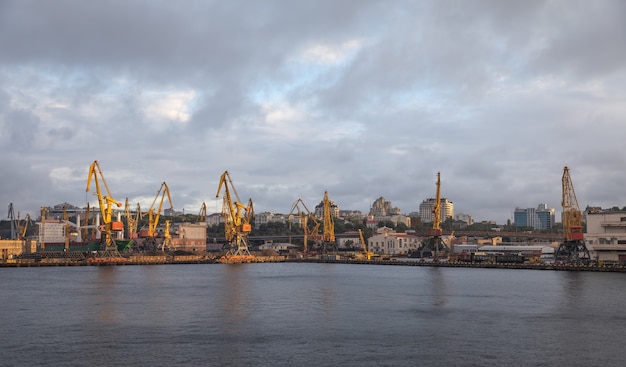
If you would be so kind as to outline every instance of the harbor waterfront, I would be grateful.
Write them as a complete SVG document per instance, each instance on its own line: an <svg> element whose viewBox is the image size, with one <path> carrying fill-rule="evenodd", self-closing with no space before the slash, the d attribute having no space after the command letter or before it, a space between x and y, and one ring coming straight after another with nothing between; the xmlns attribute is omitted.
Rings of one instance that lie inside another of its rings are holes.
<svg viewBox="0 0 626 367"><path fill-rule="evenodd" d="M296 263L317 263L365 265L402 266L446 267L506 269L537 270L575 271L606 272L626 272L626 264L581 264L545 262L505 263L483 262L441 261L424 260L405 258L392 258L388 260L366 260L307 258L288 258L281 256L256 256L246 261L250 263L273 263L277 262ZM0 262L0 267L34 267L97 266L163 265L174 264L219 264L225 261L219 258L209 258L201 256L132 256L128 258L100 259L92 262L89 258L79 260L68 258L50 258L37 261L33 259L22 259L14 261Z"/></svg>
<svg viewBox="0 0 626 367"><path fill-rule="evenodd" d="M626 318L622 303L626 296L626 279L623 274L573 271L541 271L432 266L364 266L360 264L273 262L244 264L115 266L27 267L0 268L0 296L3 300L0 366L122 366L132 365L155 366L481 366L621 366L626 356L622 343L626 336Z"/></svg>

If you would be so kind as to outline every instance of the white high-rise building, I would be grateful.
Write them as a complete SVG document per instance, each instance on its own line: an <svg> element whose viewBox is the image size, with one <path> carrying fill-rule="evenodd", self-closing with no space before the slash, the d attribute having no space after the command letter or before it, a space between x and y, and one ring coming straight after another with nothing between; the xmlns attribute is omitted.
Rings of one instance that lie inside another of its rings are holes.
<svg viewBox="0 0 626 367"><path fill-rule="evenodd" d="M419 209L420 218L422 222L432 222L434 218L434 214L433 211L435 203L436 198L430 198L425 200L420 204ZM454 218L454 207L453 203L446 198L441 198L440 200L441 220L444 221L448 218Z"/></svg>

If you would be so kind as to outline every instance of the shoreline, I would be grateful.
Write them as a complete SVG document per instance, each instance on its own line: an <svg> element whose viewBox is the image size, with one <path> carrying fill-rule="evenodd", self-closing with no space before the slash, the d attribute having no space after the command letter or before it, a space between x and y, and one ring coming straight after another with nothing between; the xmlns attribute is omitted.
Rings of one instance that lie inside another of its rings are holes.
<svg viewBox="0 0 626 367"><path fill-rule="evenodd" d="M410 261L388 260L371 261L363 260L298 259L275 257L257 257L253 260L244 263L274 263L278 262L299 263L315 263L338 264L393 266L418 266L452 268L506 269L517 270L572 271L611 272L626 273L626 265L588 265L532 263L480 263L456 262ZM179 264L198 265L234 263L212 258L195 258L187 257L178 259L161 256L144 256L140 258L130 259L113 259L109 261L102 259L98 261L67 259L52 259L55 261L24 261L24 259L0 263L0 268L33 267L98 266L127 266L150 265L175 265Z"/></svg>

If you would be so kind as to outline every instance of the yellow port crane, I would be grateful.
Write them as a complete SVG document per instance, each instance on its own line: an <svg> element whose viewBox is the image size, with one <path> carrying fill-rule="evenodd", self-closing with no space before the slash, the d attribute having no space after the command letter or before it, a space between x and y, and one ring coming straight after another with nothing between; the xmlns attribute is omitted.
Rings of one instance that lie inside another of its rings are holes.
<svg viewBox="0 0 626 367"><path fill-rule="evenodd" d="M225 256L235 258L239 257L244 260L251 256L248 245L248 236L252 228L251 223L254 213L252 199L249 199L248 205L243 204L240 200L228 171L225 171L220 178L216 195L217 199L220 195L223 186L224 190L222 213L225 221L225 235L226 239L229 243L229 248ZM234 201L232 195L234 194Z"/></svg>
<svg viewBox="0 0 626 367"><path fill-rule="evenodd" d="M441 221L441 209L440 200L441 202L440 189L441 185L440 172L437 173L436 191L436 195L435 202L433 206L433 222L431 230L430 228L428 234L431 236L442 236Z"/></svg>
<svg viewBox="0 0 626 367"><path fill-rule="evenodd" d="M123 231L123 223L120 221L113 221L112 217L113 205L121 208L122 204L113 198L107 185L98 162L94 161L90 166L89 171L86 192L90 192L90 187L92 180L95 182L96 194L98 200L102 221L100 229L101 233L101 239L99 257L120 257L113 237L113 233ZM106 195L102 194L100 183L102 183L106 191Z"/></svg>
<svg viewBox="0 0 626 367"><path fill-rule="evenodd" d="M563 235L563 242L560 244L555 253L555 261L564 261L577 264L580 262L588 263L590 259L590 254L584 242L584 235L582 229L582 213L579 207L568 166L565 166L563 171L562 180L562 213Z"/></svg>
<svg viewBox="0 0 626 367"><path fill-rule="evenodd" d="M18 239L21 240L25 239L28 227L32 222L29 214L27 213L25 219L24 217L24 222L23 226L21 223L20 214L18 211L16 227L17 229Z"/></svg>
<svg viewBox="0 0 626 367"><path fill-rule="evenodd" d="M126 238L133 239L137 237L137 230L139 221L141 217L141 209L139 201L136 207L135 213L132 212L129 202L128 198L126 198L125 203L124 216L127 221L127 233Z"/></svg>
<svg viewBox="0 0 626 367"><path fill-rule="evenodd" d="M199 213L197 217L196 222L199 222L206 223L207 211L206 203L204 202L203 202L200 209Z"/></svg>
<svg viewBox="0 0 626 367"><path fill-rule="evenodd" d="M435 261L438 261L441 255L449 252L449 248L441 238L443 231L441 227L441 181L440 172L437 173L436 190L436 195L433 206L433 221L432 226L428 231L428 236L420 245L417 250L417 254L419 258L429 257L433 257Z"/></svg>
<svg viewBox="0 0 626 367"><path fill-rule="evenodd" d="M140 231L140 236L147 239L147 245L152 251L157 249L156 241L157 233L157 228L163 208L163 205L166 195L170 205L170 209L173 209L173 205L169 189L165 181L162 183L149 209L144 215L148 215L147 230ZM171 236L169 233L169 220L165 220L164 239L160 250L163 250L171 245ZM155 205L158 199L159 201L158 209L157 207L155 211Z"/></svg>
<svg viewBox="0 0 626 367"><path fill-rule="evenodd" d="M379 255L374 254L372 251L368 251L367 244L363 234L363 232L360 227L358 230L359 234L359 236L362 246L362 256L364 256L367 260L371 260L373 257L377 257Z"/></svg>
<svg viewBox="0 0 626 367"><path fill-rule="evenodd" d="M323 253L327 253L327 247L332 249L337 250L335 240L334 224L332 207L332 203L328 195L328 191L325 191L323 201Z"/></svg>
<svg viewBox="0 0 626 367"><path fill-rule="evenodd" d="M289 223L291 226L291 217L296 209L300 224L303 229L303 253L308 253L308 240L320 241L321 244L322 236L319 235L319 231L320 223L316 219L314 214L309 211L308 207L304 203L300 197L293 204L289 214L290 219ZM309 220L313 223L312 228L309 228Z"/></svg>

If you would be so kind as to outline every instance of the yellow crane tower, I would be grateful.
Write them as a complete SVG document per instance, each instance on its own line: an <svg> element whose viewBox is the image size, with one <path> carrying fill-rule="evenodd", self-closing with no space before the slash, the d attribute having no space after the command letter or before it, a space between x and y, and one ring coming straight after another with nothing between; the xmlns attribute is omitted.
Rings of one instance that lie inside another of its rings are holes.
<svg viewBox="0 0 626 367"><path fill-rule="evenodd" d="M428 231L428 236L420 245L417 250L418 254L418 257L422 258L427 257L433 257L435 261L438 261L441 255L450 253L448 247L441 237L443 233L441 226L441 208L440 204L441 198L440 190L441 186L440 172L437 173L436 192L436 196L433 208L433 221L432 226Z"/></svg>
<svg viewBox="0 0 626 367"><path fill-rule="evenodd" d="M224 189L222 214L225 222L225 235L226 239L229 243L229 248L225 257L230 261L249 261L253 258L249 251L248 244L248 236L252 229L251 222L254 215L252 200L250 199L248 205L242 204L234 187L228 171L226 171L221 175L216 195L217 199L220 195L223 186ZM231 195L231 190L234 195L234 201Z"/></svg>
<svg viewBox="0 0 626 367"><path fill-rule="evenodd" d="M319 235L319 231L320 223L316 219L314 214L309 211L308 207L304 203L300 197L294 203L289 213L289 217L290 219L289 223L291 226L291 218L295 209L298 215L300 224L303 229L303 253L307 254L309 249L308 244L309 239L315 241L319 241L320 245L323 237ZM309 219L312 224L312 228L309 228ZM301 205L304 210L300 209L300 204Z"/></svg>
<svg viewBox="0 0 626 367"><path fill-rule="evenodd" d="M149 209L143 216L148 215L147 230L140 231L140 236L146 239L145 247L152 251L157 250L157 245L156 240L157 234L157 229L162 211L166 195L170 205L170 209L173 209L173 206L169 189L165 181L162 183ZM169 233L169 220L165 220L164 239L160 250L162 251L171 245L171 236ZM155 209L155 204L160 197L158 208Z"/></svg>
<svg viewBox="0 0 626 367"><path fill-rule="evenodd" d="M323 253L327 253L327 248L331 248L335 251L337 251L335 240L334 224L332 207L332 203L328 195L328 191L325 191L323 201Z"/></svg>
<svg viewBox="0 0 626 367"><path fill-rule="evenodd" d="M560 244L555 253L555 261L564 261L577 264L580 262L588 263L590 260L590 254L584 242L584 235L582 229L582 213L579 207L568 167L565 166L563 171L562 180L562 213L563 235L563 242Z"/></svg>
<svg viewBox="0 0 626 367"><path fill-rule="evenodd" d="M118 232L123 231L123 223L120 221L113 221L112 214L114 205L121 208L122 204L113 198L107 185L98 162L94 161L90 166L89 171L86 192L89 192L92 178L95 184L97 197L102 218L100 250L97 257L120 257L113 236L113 232ZM103 196L100 185L100 180L106 190L106 195Z"/></svg>

